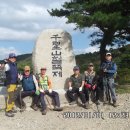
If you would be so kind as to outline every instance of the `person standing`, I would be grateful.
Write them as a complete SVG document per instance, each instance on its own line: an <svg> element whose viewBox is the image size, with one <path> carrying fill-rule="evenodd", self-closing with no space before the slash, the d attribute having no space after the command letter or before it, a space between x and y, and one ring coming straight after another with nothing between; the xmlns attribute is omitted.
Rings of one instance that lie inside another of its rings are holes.
<svg viewBox="0 0 130 130"><path fill-rule="evenodd" d="M9 56L8 61L5 65L4 69L6 76L6 80L5 84L7 87L7 91L8 95L6 105L6 116L10 117L14 117L15 115L13 114L17 112L14 108L16 98L15 97L15 93L17 89L18 73L16 61L16 54L14 53L10 53Z"/></svg>
<svg viewBox="0 0 130 130"><path fill-rule="evenodd" d="M110 99L110 94L113 102L113 106L116 107L117 107L117 99L115 90L114 75L115 75L117 71L117 67L116 62L115 64L112 60L112 54L110 53L106 53L105 59L106 59L101 65L100 70L101 68L103 78L103 82L104 96L104 104L108 103Z"/></svg>

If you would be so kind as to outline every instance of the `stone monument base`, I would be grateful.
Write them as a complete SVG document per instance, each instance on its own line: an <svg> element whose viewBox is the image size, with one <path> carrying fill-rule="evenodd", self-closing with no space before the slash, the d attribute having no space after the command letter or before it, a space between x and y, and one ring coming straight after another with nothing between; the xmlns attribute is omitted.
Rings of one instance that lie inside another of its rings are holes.
<svg viewBox="0 0 130 130"><path fill-rule="evenodd" d="M7 94L6 87L0 87L0 109L5 109L6 103L7 102L5 102L7 98ZM61 90L53 90L57 92L58 92L60 99L61 107L69 106L69 104L65 95L66 95L66 91L63 89L59 89ZM31 110L30 106L32 102L32 98L30 97L26 97L24 100L27 106L27 110ZM48 107L49 108L53 108L53 104L52 99L48 96L46 96L45 101L46 99L46 103ZM49 100L49 104L48 102ZM51 103L51 107L50 105Z"/></svg>

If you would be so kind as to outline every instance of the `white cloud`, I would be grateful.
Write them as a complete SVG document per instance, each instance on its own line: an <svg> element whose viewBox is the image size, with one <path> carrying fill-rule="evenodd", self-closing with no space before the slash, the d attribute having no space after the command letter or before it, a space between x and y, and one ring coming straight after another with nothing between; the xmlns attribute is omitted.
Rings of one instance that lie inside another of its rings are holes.
<svg viewBox="0 0 130 130"><path fill-rule="evenodd" d="M99 51L99 47L97 46L91 46L85 49L85 53L91 52L91 53Z"/></svg>
<svg viewBox="0 0 130 130"><path fill-rule="evenodd" d="M89 47L88 47L84 49L75 49L74 52L76 55L81 54L89 53L89 52L93 53L94 52L98 52L99 51L99 47L97 46L91 46Z"/></svg>
<svg viewBox="0 0 130 130"><path fill-rule="evenodd" d="M84 49L74 49L74 53L75 55L88 53L92 52L90 53L99 52L99 46L90 46ZM109 46L107 46L106 49L108 52L111 48L111 47ZM117 46L116 46L112 47L112 50L113 49L117 49Z"/></svg>
<svg viewBox="0 0 130 130"><path fill-rule="evenodd" d="M32 39L34 40L41 31L48 28L61 28L71 33L74 33L73 28L74 30L75 25L73 24L66 24L67 19L63 17L62 18L54 17L50 16L48 12L47 13L47 9L56 8L60 8L63 3L68 0L54 0L56 1L50 0L46 1L42 0L37 0L39 1L33 0L28 0L30 1L22 0L6 0L4 1L0 0L1 4L0 5L0 19L1 17L0 26L0 40L9 39L7 40L14 39L25 40Z"/></svg>
<svg viewBox="0 0 130 130"><path fill-rule="evenodd" d="M15 49L17 48L11 47L6 48L4 47L0 47L0 59L4 59L8 58L9 53L15 53L16 55L20 55L21 53L17 50Z"/></svg>
<svg viewBox="0 0 130 130"><path fill-rule="evenodd" d="M36 38L37 35L34 33L24 31L20 31L6 28L1 28L0 26L0 33L1 31L0 38L2 40L20 40L18 39L22 40L26 40L24 39L29 40L35 38Z"/></svg>

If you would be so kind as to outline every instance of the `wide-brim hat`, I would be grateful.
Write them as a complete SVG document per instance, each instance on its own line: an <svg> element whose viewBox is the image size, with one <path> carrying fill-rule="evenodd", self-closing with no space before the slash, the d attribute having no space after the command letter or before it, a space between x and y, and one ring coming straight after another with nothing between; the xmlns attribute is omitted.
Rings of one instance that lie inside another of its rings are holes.
<svg viewBox="0 0 130 130"><path fill-rule="evenodd" d="M30 71L31 67L30 69L30 66L25 66L24 69L24 71Z"/></svg>

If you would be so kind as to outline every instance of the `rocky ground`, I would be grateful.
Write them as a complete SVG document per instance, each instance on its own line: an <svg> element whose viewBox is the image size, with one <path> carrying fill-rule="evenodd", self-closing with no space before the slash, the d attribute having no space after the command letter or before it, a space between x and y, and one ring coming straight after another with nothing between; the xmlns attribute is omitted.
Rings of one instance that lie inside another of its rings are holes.
<svg viewBox="0 0 130 130"><path fill-rule="evenodd" d="M0 111L0 130L82 130L130 130L130 94L123 94L118 96L118 100L119 106L116 108L110 105L107 105L103 106L103 104L100 105L99 108L100 113L96 113L98 112L96 105L91 103L91 109L87 110L76 105L70 107L64 107L64 111L60 112L56 112L48 110L48 112L46 116L41 115L40 111L34 112L35 111L29 109L22 113L18 112L14 118L10 118L6 117L4 111Z"/></svg>

